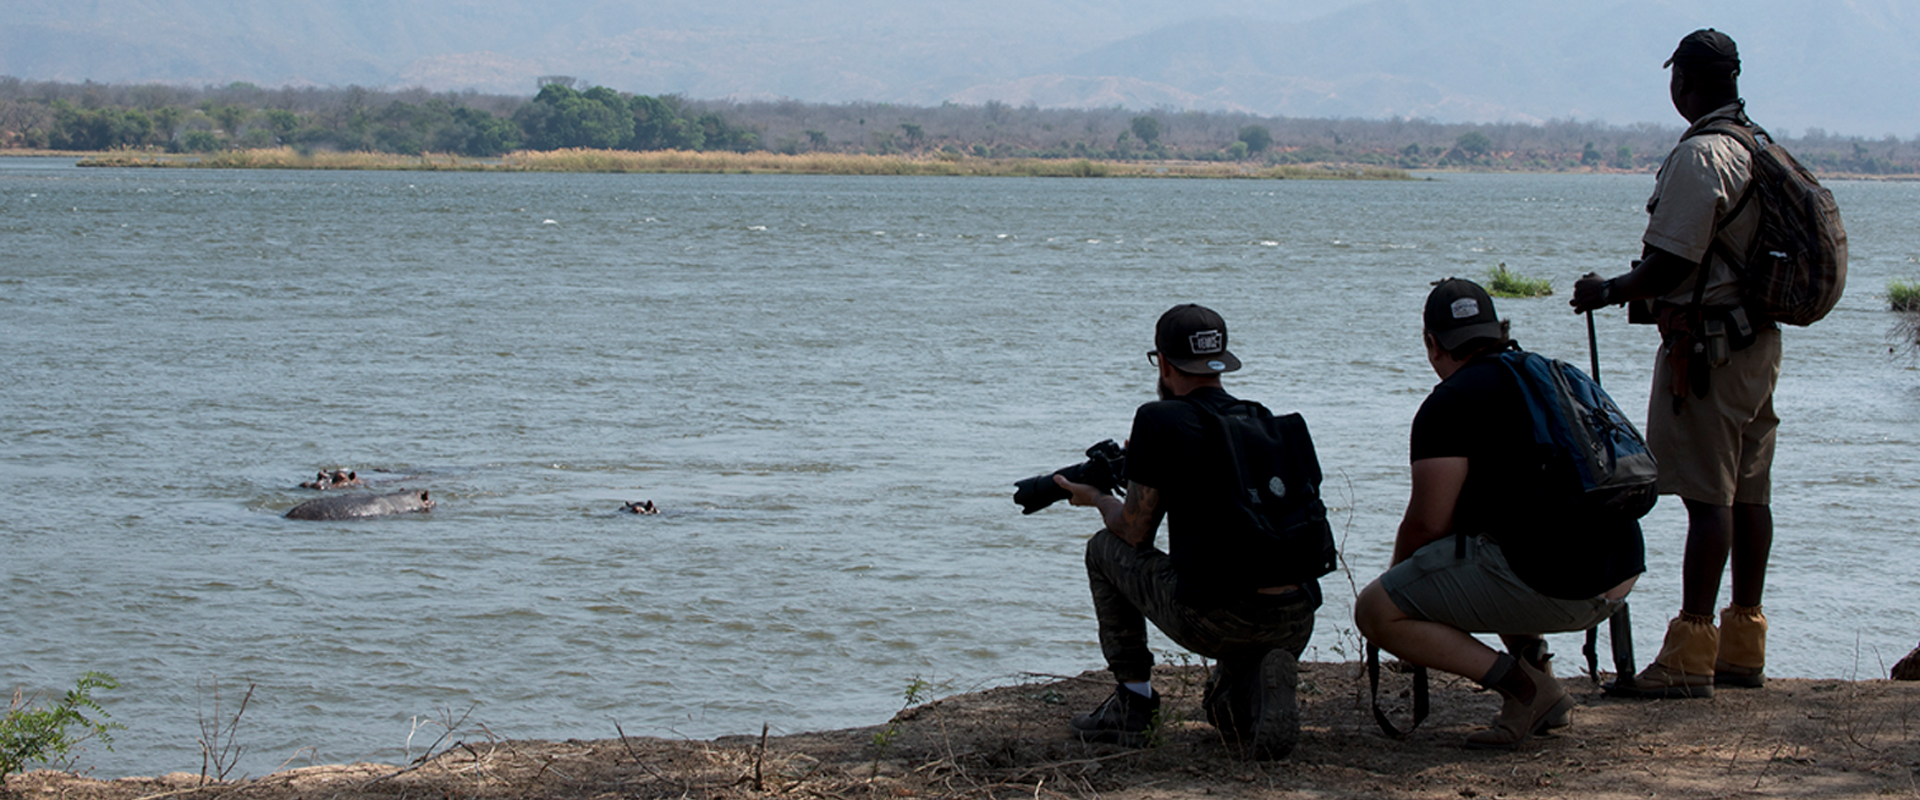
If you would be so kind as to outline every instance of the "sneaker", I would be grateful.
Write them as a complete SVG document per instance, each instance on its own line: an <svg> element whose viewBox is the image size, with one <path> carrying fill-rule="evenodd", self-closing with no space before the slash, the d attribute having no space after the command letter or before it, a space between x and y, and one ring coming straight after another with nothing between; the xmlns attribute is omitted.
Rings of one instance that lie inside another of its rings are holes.
<svg viewBox="0 0 1920 800"><path fill-rule="evenodd" d="M1251 698L1251 735L1248 739L1246 753L1251 759L1274 760L1288 757L1299 739L1299 714L1296 695L1298 664L1294 655L1284 650L1277 649L1267 653L1260 661Z"/></svg>
<svg viewBox="0 0 1920 800"><path fill-rule="evenodd" d="M1114 693L1091 712L1076 715L1069 724L1075 736L1082 741L1120 744L1129 747L1140 747L1146 744L1157 718L1160 706L1160 696L1145 697L1123 686L1116 686Z"/></svg>

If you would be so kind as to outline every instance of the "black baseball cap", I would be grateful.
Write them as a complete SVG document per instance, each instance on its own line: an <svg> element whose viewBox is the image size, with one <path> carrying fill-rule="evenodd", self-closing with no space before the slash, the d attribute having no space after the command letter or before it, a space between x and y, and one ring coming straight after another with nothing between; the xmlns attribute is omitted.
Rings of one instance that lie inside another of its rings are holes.
<svg viewBox="0 0 1920 800"><path fill-rule="evenodd" d="M1221 316L1212 310L1196 304L1186 304L1172 307L1160 317L1156 327L1155 344L1161 358L1183 373L1207 375L1235 371L1241 367L1241 362L1227 350L1227 328Z"/></svg>
<svg viewBox="0 0 1920 800"><path fill-rule="evenodd" d="M1737 70L1740 63L1737 47L1732 39L1725 34L1711 28L1697 30L1684 37L1668 60L1663 64L1663 68L1679 63L1683 68L1695 66L1716 65Z"/></svg>
<svg viewBox="0 0 1920 800"><path fill-rule="evenodd" d="M1470 341L1481 338L1498 339L1503 336L1503 327L1497 317L1491 297L1476 283L1463 279L1449 278L1438 283L1427 298L1424 314L1424 328L1433 336L1443 350L1452 351Z"/></svg>

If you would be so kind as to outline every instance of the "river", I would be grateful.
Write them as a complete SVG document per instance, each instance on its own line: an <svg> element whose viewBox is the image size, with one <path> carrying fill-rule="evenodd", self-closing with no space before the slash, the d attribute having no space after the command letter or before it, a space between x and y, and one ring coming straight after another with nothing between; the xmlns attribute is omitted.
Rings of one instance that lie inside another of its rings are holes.
<svg viewBox="0 0 1920 800"><path fill-rule="evenodd" d="M944 694L1101 666L1079 554L1096 518L1063 505L1023 517L1009 499L1013 480L1072 463L1095 440L1124 437L1135 406L1152 396L1151 325L1166 306L1194 300L1222 311L1244 367L1228 388L1310 421L1348 569L1331 577L1309 658L1354 659L1350 589L1382 571L1407 491L1406 436L1412 413L1435 381L1419 343L1419 306L1431 280L1508 268L1554 281L1556 296L1497 303L1528 348L1586 365L1585 325L1564 306L1571 280L1587 270L1620 271L1636 252L1651 176L1437 174L1406 182L993 179L77 169L65 160L0 158L0 603L0 685L57 694L90 669L121 681L98 699L126 729L76 762L104 777L200 769L202 733L255 688L232 739L245 747L233 776L316 762L405 761L462 718L460 737L599 738L626 733L693 737L878 724L917 680ZM1920 276L1920 183L1835 182L1853 246L1850 292L1827 321L1786 332L1775 489L1769 673L1779 676L1877 678L1920 637L1913 521L1920 518L1920 368L1891 337L1886 282ZM427 488L439 505L431 514L344 524L283 520L316 470L338 465L389 488ZM1646 518L1650 572L1633 595L1636 649L1648 660L1677 602L1684 514L1668 499ZM1611 309L1598 316L1603 381L1633 417L1644 410L1655 335ZM617 513L640 498L665 509L654 518ZM1579 637L1553 637L1570 675Z"/></svg>

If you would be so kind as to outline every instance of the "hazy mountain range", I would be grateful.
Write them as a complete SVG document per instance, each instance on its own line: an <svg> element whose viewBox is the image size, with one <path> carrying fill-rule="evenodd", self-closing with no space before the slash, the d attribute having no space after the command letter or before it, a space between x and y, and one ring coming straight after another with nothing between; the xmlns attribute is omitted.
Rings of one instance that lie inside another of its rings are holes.
<svg viewBox="0 0 1920 800"><path fill-rule="evenodd" d="M379 3L362 0L9 0L0 25L0 74L28 79L120 83L406 86L532 95L538 76L565 75L628 92L710 99L792 99L810 102L983 103L991 99L1016 105L1234 110L1293 117L1424 117L1446 122L1568 119L1675 124L1660 65L1680 36L1697 27L1714 26L1737 38L1746 61L1742 87L1761 123L1796 136L1815 126L1840 135L1920 137L1920 55L1920 4L1907 0L1588 0L1269 0L1255 3L1044 0L924 4L863 0L804 1L422 0Z"/></svg>

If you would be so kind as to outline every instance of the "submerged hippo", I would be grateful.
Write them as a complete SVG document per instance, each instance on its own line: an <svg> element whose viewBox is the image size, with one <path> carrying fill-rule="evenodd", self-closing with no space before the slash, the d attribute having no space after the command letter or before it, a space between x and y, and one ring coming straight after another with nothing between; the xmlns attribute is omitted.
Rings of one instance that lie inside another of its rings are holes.
<svg viewBox="0 0 1920 800"><path fill-rule="evenodd" d="M407 490L388 494L354 493L331 495L310 500L289 510L285 516L292 519L327 520L351 519L405 513L430 511L435 505L427 490Z"/></svg>
<svg viewBox="0 0 1920 800"><path fill-rule="evenodd" d="M319 472L315 480L301 483L299 487L304 488L322 490L365 485L365 481L359 478L354 471L336 469L329 471L323 470Z"/></svg>
<svg viewBox="0 0 1920 800"><path fill-rule="evenodd" d="M660 512L657 506L650 500L645 500L641 501L631 501L624 504L620 511L637 514L650 515L660 514Z"/></svg>

